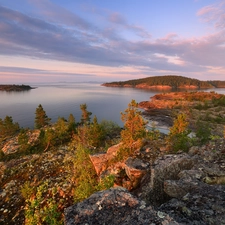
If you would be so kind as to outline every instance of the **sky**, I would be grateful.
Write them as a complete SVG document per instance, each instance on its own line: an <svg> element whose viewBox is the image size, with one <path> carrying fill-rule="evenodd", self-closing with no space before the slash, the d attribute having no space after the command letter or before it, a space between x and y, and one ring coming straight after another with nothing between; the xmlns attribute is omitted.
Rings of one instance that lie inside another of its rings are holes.
<svg viewBox="0 0 225 225"><path fill-rule="evenodd" d="M225 0L15 0L0 0L0 83L26 84L40 82L84 82L88 81L97 82L121 81L152 76L171 75L176 75L205 80L225 80Z"/></svg>

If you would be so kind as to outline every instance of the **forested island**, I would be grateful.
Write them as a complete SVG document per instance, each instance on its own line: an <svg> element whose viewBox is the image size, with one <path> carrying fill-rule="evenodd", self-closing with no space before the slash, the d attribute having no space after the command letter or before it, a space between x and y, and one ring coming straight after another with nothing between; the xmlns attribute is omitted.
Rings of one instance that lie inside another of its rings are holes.
<svg viewBox="0 0 225 225"><path fill-rule="evenodd" d="M18 85L12 84L14 85L7 84L1 85L0 83L0 91L5 91L9 92L14 91L18 92L19 91L27 91L32 89L34 88L28 85L22 85L24 84L20 85Z"/></svg>
<svg viewBox="0 0 225 225"><path fill-rule="evenodd" d="M151 89L170 90L189 89L193 89L197 90L202 89L221 88L225 88L225 81L220 81L216 80L212 81L201 81L197 79L189 78L181 76L170 75L167 75L163 76L156 76L130 80L126 81L121 81L106 83L102 84L102 86L111 87L129 87L136 88Z"/></svg>

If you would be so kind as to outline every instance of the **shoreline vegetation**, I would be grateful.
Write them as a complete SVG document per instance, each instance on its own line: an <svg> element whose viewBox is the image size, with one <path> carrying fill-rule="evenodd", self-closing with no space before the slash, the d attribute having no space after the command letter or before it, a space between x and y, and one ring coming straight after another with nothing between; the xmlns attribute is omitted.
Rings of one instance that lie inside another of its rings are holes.
<svg viewBox="0 0 225 225"><path fill-rule="evenodd" d="M146 89L155 90L166 91L187 90L199 90L203 89L220 88L225 88L225 81L213 80L215 81L202 81L195 79L180 76L170 75L166 75L164 76L160 76L148 77L140 79L137 79L125 81L120 81L105 83L102 84L102 86L109 87L122 87L135 88Z"/></svg>
<svg viewBox="0 0 225 225"><path fill-rule="evenodd" d="M20 85L18 85L12 84L14 85L8 84L0 84L0 91L5 91L9 92L13 91L17 92L24 91L28 91L32 89L33 89L35 88L28 85L22 85L24 84Z"/></svg>

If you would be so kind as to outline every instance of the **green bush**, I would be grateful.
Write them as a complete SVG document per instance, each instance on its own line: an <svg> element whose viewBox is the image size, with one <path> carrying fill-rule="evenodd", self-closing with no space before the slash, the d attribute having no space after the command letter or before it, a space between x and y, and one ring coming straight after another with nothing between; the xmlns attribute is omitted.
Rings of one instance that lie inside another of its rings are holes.
<svg viewBox="0 0 225 225"><path fill-rule="evenodd" d="M175 118L173 126L170 129L170 131L167 137L166 136L166 141L167 149L170 151L175 152L182 151L186 151L189 149L190 145L190 138L188 135L190 134L190 130L188 129L188 125L187 116L183 113L179 114L178 113L176 120Z"/></svg>
<svg viewBox="0 0 225 225"><path fill-rule="evenodd" d="M196 139L195 144L202 145L206 143L210 140L211 132L211 130L208 122L204 122L200 120L199 119L196 123L196 129L195 133Z"/></svg>
<svg viewBox="0 0 225 225"><path fill-rule="evenodd" d="M53 189L49 189L48 185L48 181L43 183L37 187L32 187L29 182L26 182L22 188L21 187L21 192L23 196L25 199L26 204L25 209L25 225L44 225L42 224L51 225L63 225L63 217L59 211L58 209L58 205L56 200L54 197L55 192Z"/></svg>
<svg viewBox="0 0 225 225"><path fill-rule="evenodd" d="M105 176L103 179L102 178L98 185L98 189L101 190L105 190L110 188L114 185L115 177L115 176L110 174L110 175Z"/></svg>
<svg viewBox="0 0 225 225"><path fill-rule="evenodd" d="M28 129L26 129L22 128L20 131L19 135L18 136L18 144L20 145L19 150L24 153L26 154L30 153L31 147L31 145L27 142L29 141L29 137L27 133L28 133Z"/></svg>
<svg viewBox="0 0 225 225"><path fill-rule="evenodd" d="M81 201L87 198L96 191L97 191L97 188L98 182L96 173L92 163L89 157L90 151L85 147L81 145L77 145L77 146L71 146L72 150L75 147L74 156L74 158L72 162L72 167L70 170L70 178L74 184L75 188L74 189L74 201L77 202Z"/></svg>

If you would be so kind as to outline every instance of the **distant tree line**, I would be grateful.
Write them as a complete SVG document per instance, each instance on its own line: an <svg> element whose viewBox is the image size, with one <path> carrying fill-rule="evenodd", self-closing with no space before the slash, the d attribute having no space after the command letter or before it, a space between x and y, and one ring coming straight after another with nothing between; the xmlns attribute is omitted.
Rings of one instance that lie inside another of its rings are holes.
<svg viewBox="0 0 225 225"><path fill-rule="evenodd" d="M166 85L171 86L172 89L178 89L179 87L186 86L196 86L198 89L217 88L225 87L225 81L201 81L197 79L189 78L181 76L169 75L165 75L167 76L160 76L148 77L140 79L135 79L126 81L122 81L107 83L103 85L109 86L113 85L117 86L121 86L129 85L133 87L140 84L145 84L149 86Z"/></svg>
<svg viewBox="0 0 225 225"><path fill-rule="evenodd" d="M25 84L20 85L16 85L14 84L12 85L0 85L0 91L27 91L31 89L33 88L28 85L23 85Z"/></svg>

